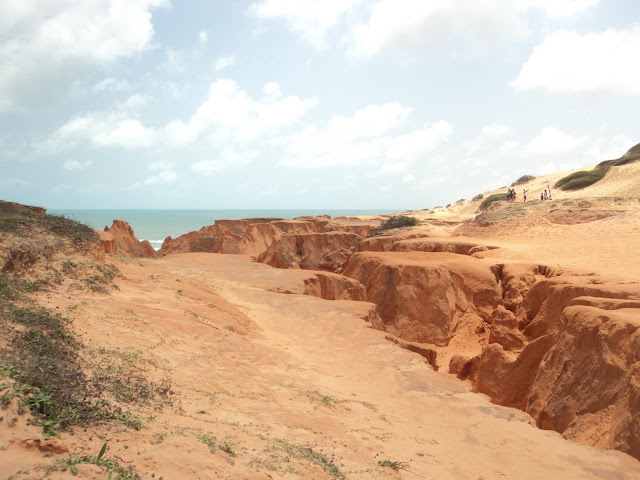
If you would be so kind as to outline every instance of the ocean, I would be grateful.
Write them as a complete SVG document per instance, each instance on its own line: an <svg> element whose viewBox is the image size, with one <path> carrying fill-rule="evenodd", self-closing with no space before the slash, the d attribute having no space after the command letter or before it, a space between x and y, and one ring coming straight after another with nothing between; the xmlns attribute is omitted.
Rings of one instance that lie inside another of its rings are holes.
<svg viewBox="0 0 640 480"><path fill-rule="evenodd" d="M195 210L126 209L114 210L72 209L50 209L48 213L56 215L61 215L86 224L96 229L103 230L105 226L111 227L114 219L126 220L133 229L136 237L140 240L149 240L154 249L158 250L167 236L174 238L186 233L198 230L204 226L212 225L219 219L266 218L284 218L291 219L303 216L328 215L333 218L341 216L372 215L396 213L395 211L375 210L302 210L289 209L273 210Z"/></svg>

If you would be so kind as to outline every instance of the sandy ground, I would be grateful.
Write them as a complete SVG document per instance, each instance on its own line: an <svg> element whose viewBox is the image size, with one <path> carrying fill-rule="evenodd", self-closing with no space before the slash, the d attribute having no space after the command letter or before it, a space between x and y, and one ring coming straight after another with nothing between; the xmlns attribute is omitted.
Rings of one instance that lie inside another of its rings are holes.
<svg viewBox="0 0 640 480"><path fill-rule="evenodd" d="M563 440L558 434L535 429L521 411L495 406L447 373L435 372L419 356L394 346L364 321L372 305L364 302L327 301L304 295L275 293L267 289L296 290L306 272L278 270L251 261L248 257L205 254L180 254L156 261L127 260L124 264L112 259L126 277L108 297L93 294L48 298L49 307L74 312L75 327L89 346L141 353L141 366L154 378L170 377L177 397L173 407L143 412L146 426L139 432L123 427L78 429L45 443L37 427L29 426L23 415L10 427L11 414L5 414L0 432L0 471L15 478L39 478L55 458L96 454L105 441L109 447L107 454L124 465L134 465L141 478L247 478L333 478L310 460L296 453L300 447L320 453L349 479L416 478L445 479L640 478L640 463L624 454L597 450ZM235 457L217 448L213 452L197 437L204 434L233 446ZM80 478L106 478L95 466L79 465ZM378 465L378 461L404 462L400 471ZM70 478L68 473L53 473L51 478Z"/></svg>

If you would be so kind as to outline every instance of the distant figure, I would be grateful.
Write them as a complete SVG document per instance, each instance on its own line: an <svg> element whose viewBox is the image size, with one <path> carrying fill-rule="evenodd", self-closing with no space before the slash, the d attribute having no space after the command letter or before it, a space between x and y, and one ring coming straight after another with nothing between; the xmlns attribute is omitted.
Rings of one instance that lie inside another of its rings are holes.
<svg viewBox="0 0 640 480"><path fill-rule="evenodd" d="M547 200L548 198L547 190L545 188L544 193L544 200Z"/></svg>
<svg viewBox="0 0 640 480"><path fill-rule="evenodd" d="M540 198L542 200L544 200L544 195L541 191Z"/></svg>
<svg viewBox="0 0 640 480"><path fill-rule="evenodd" d="M524 202L526 202L527 198L526 193L527 195L528 189L523 189L523 194Z"/></svg>

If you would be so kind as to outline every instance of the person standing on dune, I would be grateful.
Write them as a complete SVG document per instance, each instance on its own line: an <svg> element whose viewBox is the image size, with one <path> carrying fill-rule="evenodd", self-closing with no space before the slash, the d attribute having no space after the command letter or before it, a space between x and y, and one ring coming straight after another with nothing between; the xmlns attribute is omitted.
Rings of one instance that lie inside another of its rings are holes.
<svg viewBox="0 0 640 480"><path fill-rule="evenodd" d="M522 201L526 202L527 198L527 195L526 197L528 190L529 189L523 189L523 198L524 200Z"/></svg>

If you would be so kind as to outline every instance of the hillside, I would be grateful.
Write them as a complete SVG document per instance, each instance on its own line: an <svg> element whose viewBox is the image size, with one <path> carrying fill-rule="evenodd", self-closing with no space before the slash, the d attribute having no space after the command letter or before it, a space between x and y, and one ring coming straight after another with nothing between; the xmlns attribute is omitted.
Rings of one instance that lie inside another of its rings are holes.
<svg viewBox="0 0 640 480"><path fill-rule="evenodd" d="M3 473L14 478L69 478L72 465L79 478L220 478L238 479L297 478L587 479L610 478L634 479L640 477L640 357L640 255L635 248L640 227L640 163L614 167L602 181L581 191L553 192L553 201L539 201L539 191L569 172L537 178L516 188L530 188L529 202L495 203L485 212L477 212L481 199L414 213L422 222L418 226L379 232L383 218L226 221L166 242L155 258L126 256L134 234L124 224L110 230L109 248L120 248L119 255L104 255L105 245L82 226L2 203L0 229L2 364L0 463ZM48 364L61 367L44 377L37 372ZM51 408L50 396L63 402Z"/></svg>

